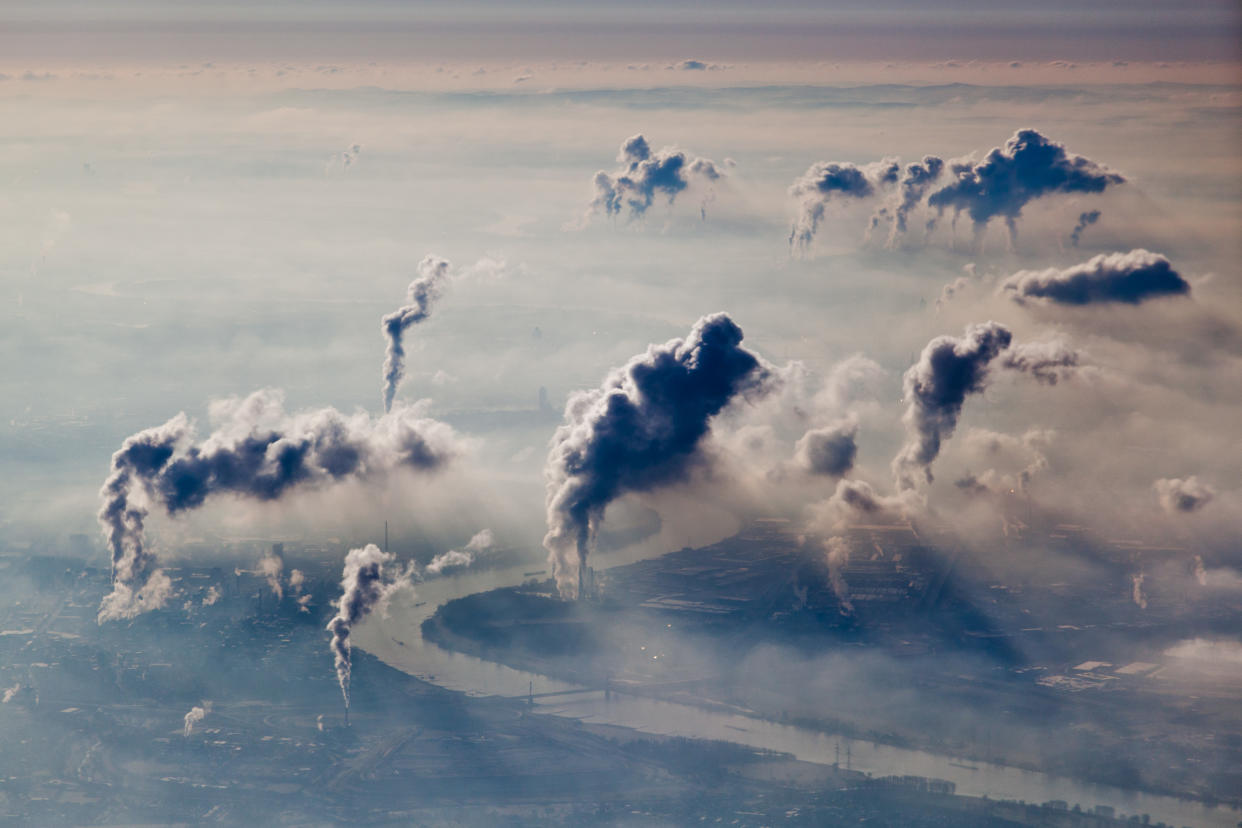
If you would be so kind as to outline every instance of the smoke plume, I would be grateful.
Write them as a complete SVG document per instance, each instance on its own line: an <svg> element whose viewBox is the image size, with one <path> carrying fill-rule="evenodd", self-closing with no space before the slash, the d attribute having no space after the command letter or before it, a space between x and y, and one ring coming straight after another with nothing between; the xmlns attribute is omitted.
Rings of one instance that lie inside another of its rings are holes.
<svg viewBox="0 0 1242 828"><path fill-rule="evenodd" d="M895 244L897 236L906 232L909 214L922 200L927 191L941 175L945 163L940 157L928 155L920 162L910 163L905 167L899 185L900 199L892 212L893 224L887 244L891 246Z"/></svg>
<svg viewBox="0 0 1242 828"><path fill-rule="evenodd" d="M561 594L576 597L576 578L585 561L609 503L626 492L643 491L684 480L697 463L704 461L699 447L711 428L712 419L737 397L764 392L770 372L758 357L742 346L743 332L725 313L700 318L687 337L652 346L609 375L598 389L573 393L566 404L565 421L555 433L546 465L548 531L544 541Z"/></svg>
<svg viewBox="0 0 1242 828"><path fill-rule="evenodd" d="M812 531L825 535L844 529L859 519L874 522L878 520L897 521L903 520L917 505L914 498L908 494L893 496L880 495L867 481L843 479L838 482L836 490L828 500L813 507L813 514L809 525Z"/></svg>
<svg viewBox="0 0 1242 828"><path fill-rule="evenodd" d="M482 552L494 546L494 536L490 529L484 529L474 535L462 550L453 549L435 556L426 568L426 572L437 575L449 570L470 566L474 562L476 553Z"/></svg>
<svg viewBox="0 0 1242 828"><path fill-rule="evenodd" d="M642 216L652 204L657 194L664 195L671 206L678 194L688 187L692 179L700 179L708 183L715 182L725 176L719 165L708 159L698 157L690 159L681 151L669 146L654 152L643 135L639 134L626 140L621 146L616 160L623 166L612 173L600 170L594 177L595 196L587 214L602 213L607 216L615 216L628 207L631 217Z"/></svg>
<svg viewBox="0 0 1242 828"><path fill-rule="evenodd" d="M447 463L456 453L457 438L448 425L418 416L414 410L402 406L374 420L363 411L347 416L330 407L291 415L284 411L281 392L264 389L245 398L218 402L211 407L218 427L202 442L194 444L194 430L183 412L157 428L146 430L128 438L112 460L112 471L101 492L104 503L98 516L112 553L113 590L100 607L99 622L130 617L163 606L172 592L171 581L156 568L156 558L145 546L143 532L147 509L152 503L173 516L197 508L214 495L228 495L260 501L276 501L291 491L389 475L401 468L432 472Z"/></svg>
<svg viewBox="0 0 1242 828"><path fill-rule="evenodd" d="M144 430L126 439L119 450L113 454L110 474L99 493L104 503L97 517L110 547L114 599L106 616L101 606L100 619L130 617L148 608L153 609L163 605L157 593L138 594L157 572L155 556L145 547L143 532L146 515L145 498L133 496L135 486L147 488L163 471L180 443L186 439L190 429L189 421L182 412L161 426Z"/></svg>
<svg viewBox="0 0 1242 828"><path fill-rule="evenodd" d="M184 737L189 738L196 724L202 721L212 708L212 702L204 702L202 706L195 706L188 712L184 715Z"/></svg>
<svg viewBox="0 0 1242 828"><path fill-rule="evenodd" d="M399 566L395 555L384 551L373 543L361 548L350 550L346 556L341 584L342 595L338 602L338 611L325 628L332 634L330 644L346 709L350 707L350 691L352 658L350 635L353 627L377 608L382 612L388 601L398 589L411 588L410 571Z"/></svg>
<svg viewBox="0 0 1242 828"><path fill-rule="evenodd" d="M1016 222L1025 206L1033 200L1056 193L1100 193L1109 186L1123 184L1126 178L1084 157L1068 153L1063 145L1050 140L1037 131L1029 128L1017 131L1002 147L992 149L981 162L958 161L950 164L955 180L928 195L927 204L941 212L951 207L956 214L967 211L979 232L995 217L1004 218L1012 240L1016 235Z"/></svg>
<svg viewBox="0 0 1242 828"><path fill-rule="evenodd" d="M1143 587L1145 579L1145 574L1141 571L1131 576L1132 582L1132 600L1138 607L1145 610L1147 607L1147 599Z"/></svg>
<svg viewBox="0 0 1242 828"><path fill-rule="evenodd" d="M857 420L846 419L822 428L808 430L798 441L795 448L795 461L805 470L813 474L838 477L845 475L853 468L857 452L856 440L858 429Z"/></svg>
<svg viewBox="0 0 1242 828"><path fill-rule="evenodd" d="M908 406L903 419L908 435L907 441L892 463L899 491L915 489L915 470L921 470L927 481L932 482L931 465L939 453L942 441L953 434L966 396L984 389L989 365L1001 351L1009 347L1013 334L1000 323L990 322L968 326L963 337L941 336L930 341L915 364L905 373L903 387Z"/></svg>
<svg viewBox="0 0 1242 828"><path fill-rule="evenodd" d="M813 241L823 220L827 206L834 201L845 199L859 200L873 196L879 187L897 183L900 170L899 164L892 158L860 167L848 162L816 162L790 186L789 195L800 200L799 211L789 238L791 249L805 251Z"/></svg>
<svg viewBox="0 0 1242 828"><path fill-rule="evenodd" d="M1096 209L1081 213L1075 226L1071 234L1071 243L1075 248L1079 245L1082 233L1089 226L1097 222L1102 214L1100 210Z"/></svg>
<svg viewBox="0 0 1242 828"><path fill-rule="evenodd" d="M843 575L843 571L850 559L850 549L847 541L838 535L828 539L825 543L826 557L831 585L839 603L841 614L853 614L854 608L849 596L848 586Z"/></svg>
<svg viewBox="0 0 1242 828"><path fill-rule="evenodd" d="M385 411L391 410L397 387L404 375L404 362L405 354L402 341L405 331L428 317L435 302L441 295L448 279L450 265L448 261L428 254L419 264L417 268L419 275L408 287L406 304L382 318L381 329L387 341L385 360L383 366L383 395Z"/></svg>
<svg viewBox="0 0 1242 828"><path fill-rule="evenodd" d="M283 600L283 588L281 582L284 566L283 559L273 551L266 554L258 563L256 573L264 577L277 600Z"/></svg>
<svg viewBox="0 0 1242 828"><path fill-rule="evenodd" d="M1172 266L1167 257L1142 249L1135 249L1128 252L1097 255L1086 262L1063 269L1051 268L1040 271L1019 271L1005 281L1001 289L1020 305L1029 300L1040 300L1058 304L1083 306L1092 304L1121 303L1136 305L1150 299L1166 296L1183 296L1190 293L1190 285Z"/></svg>
<svg viewBox="0 0 1242 828"><path fill-rule="evenodd" d="M1021 343L1009 349L1000 363L1003 368L1029 374L1038 382L1048 385L1056 385L1058 380L1073 375L1080 363L1081 355L1061 339L1051 339L1050 340Z"/></svg>

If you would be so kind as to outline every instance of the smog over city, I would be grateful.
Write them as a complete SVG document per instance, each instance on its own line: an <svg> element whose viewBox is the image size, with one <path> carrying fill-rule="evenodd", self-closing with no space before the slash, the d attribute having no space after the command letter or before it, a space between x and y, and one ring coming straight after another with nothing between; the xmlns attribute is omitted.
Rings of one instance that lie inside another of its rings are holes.
<svg viewBox="0 0 1242 828"><path fill-rule="evenodd" d="M212 3L17 1L0 10L0 350L0 825L848 826L1240 826L1242 809L1242 8L1227 0L1022 4L957 0L812 3L294 0Z"/></svg>

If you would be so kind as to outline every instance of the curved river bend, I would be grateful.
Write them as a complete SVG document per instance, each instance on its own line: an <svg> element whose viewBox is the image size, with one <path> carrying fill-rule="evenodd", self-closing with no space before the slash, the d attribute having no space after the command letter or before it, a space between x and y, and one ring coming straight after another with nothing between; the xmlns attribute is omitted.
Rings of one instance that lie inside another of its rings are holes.
<svg viewBox="0 0 1242 828"><path fill-rule="evenodd" d="M1198 802L1113 788L999 765L961 761L948 756L878 744L689 705L615 693L606 699L602 691L538 700L542 712L597 723L626 726L646 733L728 741L791 754L801 760L829 764L849 753L852 768L877 776L909 774L953 781L958 794L1040 803L1055 799L1080 804L1085 811L1099 804L1114 806L1118 814L1150 814L1151 821L1198 828L1236 827L1242 813L1226 807L1210 807ZM421 623L445 602L488 589L521 583L526 566L443 577L419 585L417 602L394 601L386 618L372 616L353 632L354 644L392 667L445 688L473 695L525 696L532 685L535 693L577 689L576 685L443 649L421 637Z"/></svg>

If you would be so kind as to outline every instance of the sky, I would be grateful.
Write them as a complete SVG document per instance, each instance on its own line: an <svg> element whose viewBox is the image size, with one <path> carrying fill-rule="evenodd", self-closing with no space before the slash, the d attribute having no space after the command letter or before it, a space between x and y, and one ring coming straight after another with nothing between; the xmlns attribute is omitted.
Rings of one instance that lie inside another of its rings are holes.
<svg viewBox="0 0 1242 828"><path fill-rule="evenodd" d="M233 400L274 388L290 413L326 408L381 418L382 317L402 307L425 256L447 259L451 272L426 319L407 328L397 404L454 428L458 456L438 475L354 481L265 501L234 493L148 525L162 556L197 536L361 537L388 516L400 531L459 540L486 524L507 542L537 547L544 537L548 454L565 403L655 344L689 336L700 317L725 311L777 380L761 399L735 401L715 418L703 448L711 466L664 480L699 505L673 518L783 514L815 526L840 481L802 469L806 433L848 421L856 427L857 459L848 476L887 498L903 496L891 464L921 422L906 374L934 340L992 320L1004 326L1027 364L997 356L944 430L929 482L918 473L904 507L960 517L961 531L1002 524L1004 493L1018 489L1055 519L1118 537L1200 544L1220 566L1236 566L1242 497L1242 391L1242 129L1241 14L1234 3L993 4L989 3L700 4L54 3L7 5L0 33L0 316L0 537L9 545L58 548L76 533L105 561L96 515L111 456L128 436L184 412L205 439ZM1069 161L1064 181L1042 167L995 190L979 167L1027 128ZM893 231L907 164L940 158L944 169L909 203L906 232ZM621 145L642 134L652 161L683 153L685 169L644 180ZM823 183L828 169L854 169L852 193ZM1030 354L1062 355L1060 367L1034 371ZM659 508L660 498L640 486L625 497ZM1174 289L1148 292L1153 266Z"/></svg>
<svg viewBox="0 0 1242 828"><path fill-rule="evenodd" d="M512 59L649 60L706 50L717 60L846 60L1043 59L1156 61L1237 59L1237 4L1212 0L1190 4L1172 1L1025 4L976 2L783 2L759 5L740 2L473 2L461 3L376 0L347 4L332 2L191 3L145 1L106 3L54 2L9 4L4 53L14 57L211 59L299 58L320 59Z"/></svg>

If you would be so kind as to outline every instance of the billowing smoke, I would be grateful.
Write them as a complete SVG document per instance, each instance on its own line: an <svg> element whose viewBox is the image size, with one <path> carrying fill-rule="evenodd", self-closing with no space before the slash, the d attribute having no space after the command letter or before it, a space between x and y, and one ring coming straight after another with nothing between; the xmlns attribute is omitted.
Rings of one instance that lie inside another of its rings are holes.
<svg viewBox="0 0 1242 828"><path fill-rule="evenodd" d="M687 337L652 346L609 375L598 389L572 393L566 405L565 422L555 433L546 465L548 531L544 541L561 594L577 596L576 582L609 503L626 492L643 491L684 480L695 466L704 461L700 448L715 416L739 396L759 394L767 389L770 372L760 358L742 346L743 332L725 313L700 318Z"/></svg>
<svg viewBox="0 0 1242 828"><path fill-rule="evenodd" d="M222 597L220 590L214 585L210 585L200 604L205 607L214 605Z"/></svg>
<svg viewBox="0 0 1242 828"><path fill-rule="evenodd" d="M184 715L184 737L189 738L193 731L195 725L202 721L212 708L212 703L208 701L199 706L195 706L188 712Z"/></svg>
<svg viewBox="0 0 1242 828"><path fill-rule="evenodd" d="M1100 210L1096 209L1081 213L1075 226L1071 234L1071 242L1072 246L1077 247L1080 242L1082 234L1088 226L1095 224L1103 214Z"/></svg>
<svg viewBox="0 0 1242 828"><path fill-rule="evenodd" d="M1079 305L1110 303L1138 304L1149 299L1170 296L1183 296L1190 293L1190 285L1172 266L1167 257L1142 249L1136 249L1129 252L1097 255L1086 262L1063 269L1051 268L1040 271L1019 271L1005 281L1001 289L1020 305L1028 300L1042 300L1058 304Z"/></svg>
<svg viewBox="0 0 1242 828"><path fill-rule="evenodd" d="M922 200L926 192L940 176L944 168L944 161L937 156L927 155L922 161L908 164L904 169L899 185L899 193L900 199L892 212L893 222L888 241L889 246L895 244L897 236L906 232L909 214Z"/></svg>
<svg viewBox="0 0 1242 828"><path fill-rule="evenodd" d="M127 439L112 461L112 471L101 492L104 504L98 516L113 555L113 591L100 606L99 621L128 618L163 605L172 594L171 581L155 567L155 557L144 545L143 528L148 506L155 504L173 516L199 507L211 496L226 495L261 501L274 501L295 490L384 476L400 469L431 471L442 467L456 452L456 436L448 425L418 416L414 410L402 406L374 420L363 411L348 416L330 407L292 415L285 413L281 393L264 389L245 398L227 400L211 406L217 428L201 443L194 444L194 430L183 412L159 427L146 430Z"/></svg>
<svg viewBox="0 0 1242 828"><path fill-rule="evenodd" d="M476 554L490 549L494 544L494 536L490 529L484 529L472 536L463 550L453 549L435 556L426 567L426 572L437 575L449 570L467 567L473 564Z"/></svg>
<svg viewBox="0 0 1242 828"><path fill-rule="evenodd" d="M110 474L99 493L104 503L97 517L110 547L113 593L107 597L100 611L100 620L131 617L144 610L159 608L166 600L168 591L159 589L142 591L147 584L160 584L168 579L157 569L155 556L146 548L144 541L144 523L148 513L141 496L134 498L135 488L147 488L164 471L177 448L187 437L190 431L189 421L184 414L179 414L161 426L144 430L126 439L120 449L113 454Z"/></svg>
<svg viewBox="0 0 1242 828"><path fill-rule="evenodd" d="M857 420L847 419L821 428L808 430L798 441L795 448L795 460L799 466L812 474L839 477L843 476L853 468L857 452L856 440L858 429Z"/></svg>
<svg viewBox="0 0 1242 828"><path fill-rule="evenodd" d="M915 364L904 375L904 396L908 404L903 420L908 434L907 441L892 463L899 491L915 489L915 470L921 470L927 481L932 482L931 465L939 453L942 441L953 434L966 396L983 390L988 374L989 364L1011 343L1012 333L1000 323L990 322L968 326L963 337L941 336L930 341Z"/></svg>
<svg viewBox="0 0 1242 828"><path fill-rule="evenodd" d="M22 689L21 683L17 683L12 686L4 689L2 696L0 696L0 703L6 704L12 701Z"/></svg>
<svg viewBox="0 0 1242 828"><path fill-rule="evenodd" d="M928 195L928 205L941 212L950 207L956 214L967 211L979 232L995 217L1004 218L1012 238L1016 236L1016 222L1025 206L1031 201L1051 194L1100 193L1109 186L1123 184L1126 178L1082 156L1069 154L1063 145L1050 140L1035 130L1030 128L1017 131L1002 147L992 149L980 163L956 162L950 165L956 179Z"/></svg>
<svg viewBox="0 0 1242 828"><path fill-rule="evenodd" d="M404 362L405 354L402 341L405 331L428 317L435 302L441 295L448 279L450 265L448 261L429 254L418 265L418 277L408 285L406 305L382 318L381 328L386 340L386 353L383 368L383 396L385 411L391 410L397 387L404 375Z"/></svg>
<svg viewBox="0 0 1242 828"><path fill-rule="evenodd" d="M1014 346L1006 352L1000 363L1003 368L1029 374L1038 382L1048 385L1056 385L1059 380L1073 375L1080 364L1081 355L1060 338L1051 340L1022 343Z"/></svg>
<svg viewBox="0 0 1242 828"><path fill-rule="evenodd" d="M1145 579L1145 574L1141 571L1131 576L1132 584L1132 601L1144 611L1147 607L1147 599L1143 587Z"/></svg>
<svg viewBox="0 0 1242 828"><path fill-rule="evenodd" d="M343 593L339 600L337 614L331 619L326 628L332 635L330 646L334 656L335 666L346 709L350 707L350 692L352 657L350 636L353 627L377 608L382 612L388 601L397 590L411 587L411 571L398 565L395 555L384 551L374 544L369 544L364 547L350 550L346 556L341 584Z"/></svg>
<svg viewBox="0 0 1242 828"><path fill-rule="evenodd" d="M1192 475L1184 479L1174 478L1165 478L1155 481L1153 487L1162 508L1169 514L1188 514L1197 512L1213 500L1216 494L1215 490Z"/></svg>
<svg viewBox="0 0 1242 828"><path fill-rule="evenodd" d="M825 543L825 548L830 582L842 614L852 614L854 610L849 594L848 586L844 578L843 571L850 559L850 549L847 541L838 535L828 539Z"/></svg>
<svg viewBox="0 0 1242 828"><path fill-rule="evenodd" d="M816 162L790 186L789 195L800 200L799 212L790 234L789 243L794 250L806 250L814 239L823 220L827 206L835 200L860 200L873 196L881 186L896 184L899 178L900 167L896 160L887 159L860 167L850 162Z"/></svg>
<svg viewBox="0 0 1242 828"><path fill-rule="evenodd" d="M593 179L595 195L587 214L600 213L609 216L615 216L628 207L631 217L642 216L653 203L657 194L665 196L671 206L678 194L688 187L692 179L699 179L709 184L722 178L724 174L719 165L708 159L698 157L691 159L682 151L669 146L653 152L644 136L640 134L627 139L621 146L617 160L623 166L612 173L598 171Z"/></svg>
<svg viewBox="0 0 1242 828"><path fill-rule="evenodd" d="M901 496L887 496L879 494L867 481L842 479L831 498L818 506L816 515L812 522L812 527L821 532L845 528L857 519L878 520L902 520L910 510L911 502Z"/></svg>

